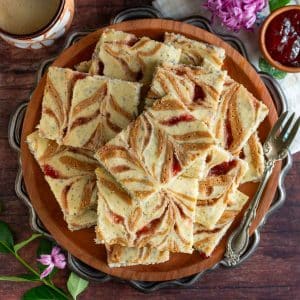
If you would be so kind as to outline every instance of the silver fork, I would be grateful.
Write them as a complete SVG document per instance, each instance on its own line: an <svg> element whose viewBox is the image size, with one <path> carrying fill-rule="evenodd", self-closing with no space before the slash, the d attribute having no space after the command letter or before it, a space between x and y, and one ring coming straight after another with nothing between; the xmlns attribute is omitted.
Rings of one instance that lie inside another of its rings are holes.
<svg viewBox="0 0 300 300"><path fill-rule="evenodd" d="M265 168L262 179L249 207L245 213L241 223L233 232L228 239L226 251L224 257L225 264L229 266L234 266L238 264L241 258L241 256L245 251L249 242L249 228L256 215L256 211L262 194L274 167L276 161L284 159L288 153L288 149L296 135L300 125L300 116L296 121L292 127L292 125L295 113L292 114L285 124L280 132L278 133L279 130L282 126L288 115L288 112L284 112L279 118L270 132L263 146L264 154L266 158L265 164Z"/></svg>

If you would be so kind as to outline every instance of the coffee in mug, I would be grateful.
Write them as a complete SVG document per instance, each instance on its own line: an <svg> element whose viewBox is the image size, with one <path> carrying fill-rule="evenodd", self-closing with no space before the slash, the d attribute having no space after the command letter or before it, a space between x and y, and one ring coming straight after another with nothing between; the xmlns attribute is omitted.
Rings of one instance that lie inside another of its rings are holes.
<svg viewBox="0 0 300 300"><path fill-rule="evenodd" d="M0 0L0 28L9 34L16 35L26 35L33 34L46 27L54 18L58 12L60 6L62 1L60 0Z"/></svg>
<svg viewBox="0 0 300 300"><path fill-rule="evenodd" d="M43 47L52 45L55 39L63 35L70 26L74 15L74 0L0 0L0 37L17 47L24 48L38 49Z"/></svg>

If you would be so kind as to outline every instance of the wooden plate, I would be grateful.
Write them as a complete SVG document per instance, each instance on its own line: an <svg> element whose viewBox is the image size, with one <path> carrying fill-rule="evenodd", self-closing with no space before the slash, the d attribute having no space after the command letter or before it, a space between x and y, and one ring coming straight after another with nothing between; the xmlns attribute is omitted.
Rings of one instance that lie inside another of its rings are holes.
<svg viewBox="0 0 300 300"><path fill-rule="evenodd" d="M184 254L172 254L169 262L148 266L138 266L118 268L109 268L106 263L106 254L103 246L94 244L94 228L72 232L68 230L59 207L43 176L42 172L30 152L25 141L27 135L33 132L40 119L42 97L45 84L45 75L38 84L28 106L24 121L21 142L21 155L23 174L27 190L35 210L45 226L58 243L73 255L94 268L117 277L134 280L153 281L162 281L180 278L202 271L211 267L221 260L225 249L226 239L225 237L209 259L203 259L196 251L193 255ZM140 36L145 35L155 39L161 40L165 31L183 34L190 38L207 42L225 48L227 57L224 66L228 71L229 75L239 82L245 85L257 98L262 100L268 107L270 111L268 116L259 129L260 136L263 141L272 126L278 117L274 104L265 86L256 72L245 59L239 53L226 43L214 35L196 27L175 21L151 19L123 22L109 27L130 32ZM94 47L102 32L103 28L88 35L62 53L52 65L63 67L72 67L77 63L90 57ZM255 229L267 211L275 194L281 165L277 164L270 179L258 210L256 218L252 225L251 232ZM257 189L257 184L252 183L243 185L242 190L251 197ZM237 218L234 226L241 218Z"/></svg>

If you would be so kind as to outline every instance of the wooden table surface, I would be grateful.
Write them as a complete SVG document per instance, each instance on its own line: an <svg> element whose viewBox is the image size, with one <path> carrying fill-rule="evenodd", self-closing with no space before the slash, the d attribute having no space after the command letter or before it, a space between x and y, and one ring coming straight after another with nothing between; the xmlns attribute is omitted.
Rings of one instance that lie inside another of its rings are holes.
<svg viewBox="0 0 300 300"><path fill-rule="evenodd" d="M146 296L126 285L112 282L102 284L91 282L88 290L82 295L81 299L138 299L144 297L150 297L154 299L243 299L300 299L300 174L300 153L293 156L294 164L286 179L287 196L286 203L268 221L263 230L260 244L254 255L239 267L234 269L220 269L206 275L198 282L188 288L168 288ZM9 224L13 230L17 241L32 235L28 220L28 212L26 207L16 196L14 190L14 183L17 170L17 155L8 145L8 125L10 117L20 103L28 99L29 95L35 84L36 71L41 61L58 54L61 50L65 40L65 36L57 41L55 45L47 49L33 51L18 49L11 46L0 40L0 158L1 165L0 174L0 200L4 208L0 218ZM152 1L106 0L76 0L76 11L71 30L83 30L98 27L108 22L110 17L123 8L144 4L150 4ZM24 292L35 284L28 283L14 283L0 282L0 300L19 299ZM0 254L0 275L6 275L19 274L25 271L11 256ZM27 260L34 263L36 244L34 243L21 252ZM57 284L63 287L69 271L65 270L58 275Z"/></svg>

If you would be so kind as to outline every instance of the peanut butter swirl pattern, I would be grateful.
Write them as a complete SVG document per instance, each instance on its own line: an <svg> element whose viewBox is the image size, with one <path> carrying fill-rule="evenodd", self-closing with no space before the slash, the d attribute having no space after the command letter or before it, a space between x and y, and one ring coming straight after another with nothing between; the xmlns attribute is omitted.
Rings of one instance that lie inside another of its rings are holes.
<svg viewBox="0 0 300 300"><path fill-rule="evenodd" d="M156 66L163 62L178 63L180 58L181 50L150 39L146 37L138 38L131 34L124 33L110 29L105 30L96 47L92 59L92 65L90 69L90 73L108 76L108 77L131 81L139 81L145 83L150 83L154 71Z"/></svg>
<svg viewBox="0 0 300 300"><path fill-rule="evenodd" d="M123 131L96 152L96 157L105 168L114 176L133 198L143 200L148 198L177 177L210 147L215 143L214 139L204 123L195 119L180 101L169 97L165 97L157 102L133 122Z"/></svg>
<svg viewBox="0 0 300 300"><path fill-rule="evenodd" d="M62 210L69 229L74 230L94 225L97 221L96 242L105 244L109 266L113 267L164 262L169 259L169 252L192 253L193 248L209 256L229 228L248 198L237 190L240 182L258 179L263 171L261 144L255 131L267 113L267 108L242 86L230 78L221 69L225 54L222 48L191 40L178 34L166 33L164 44L145 37L139 38L132 34L108 29L103 32L91 59L79 65L77 69L90 74L85 74L66 69L51 67L48 72L39 131L28 136L28 143L45 176ZM141 85L137 82L149 84L155 74L146 99L146 110L137 117ZM97 158L101 165L91 156L95 149ZM106 76L135 82L127 82L97 75ZM98 204L96 217L96 201Z"/></svg>
<svg viewBox="0 0 300 300"><path fill-rule="evenodd" d="M202 104L195 112L200 112L196 117L203 119L211 126L216 126L216 135L220 140L222 146L229 149L234 155L238 154L241 148L240 157L249 164L249 168L242 182L255 181L260 180L264 167L264 159L262 153L262 147L255 132L250 138L249 132L254 132L265 117L268 111L264 104L256 99L242 86L227 76L221 99L214 102L210 101L211 105L206 106L206 101L199 102ZM165 33L165 43L170 44L182 50L180 63L187 65L203 67L205 73L211 72L215 75L215 68L220 69L225 56L224 50L218 47L192 40L180 35L172 33ZM172 72L167 72L165 65L162 69L158 68L147 97L146 103L151 104L162 95L174 93L187 105L188 99L199 99L194 95L204 95L203 89L196 86L193 92L193 87L186 78L184 72L179 71L180 66L174 66ZM241 115L239 110L247 111L249 109L250 114L258 115L252 119L248 118L244 119L245 115ZM177 75L184 75L185 78L180 80ZM237 130L242 123L242 131ZM241 103L238 105L234 104L235 100ZM241 121L237 120L237 115L240 115ZM212 82L215 87L216 77ZM221 103L220 107L217 102Z"/></svg>
<svg viewBox="0 0 300 300"><path fill-rule="evenodd" d="M50 67L47 76L47 81L43 99L43 103L42 114L39 126L40 136L54 140L58 143L70 146L94 151L112 138L130 123L137 115L140 96L141 84L137 83L109 79L105 77L96 76L92 77L87 74L71 71L73 70L54 67Z"/></svg>
<svg viewBox="0 0 300 300"><path fill-rule="evenodd" d="M147 106L151 106L155 100L159 99L166 95L171 95L177 98L184 103L194 117L204 122L209 126L211 126L215 118L218 107L220 95L223 88L226 72L218 70L182 65L172 65L164 63L161 67L158 67L154 76L146 101Z"/></svg>
<svg viewBox="0 0 300 300"><path fill-rule="evenodd" d="M248 170L242 180L242 183L253 181L259 181L264 171L264 166L265 162L264 159L263 148L258 136L257 132L254 132L249 139L246 144L243 148L240 153L240 158L246 161L248 165Z"/></svg>
<svg viewBox="0 0 300 300"><path fill-rule="evenodd" d="M101 46L105 43L109 44L110 43L115 43L127 45L131 45L135 43L138 39L134 34L129 33L120 31L116 31L113 29L105 29L101 35L101 36L94 50L91 61L90 60L90 65L88 69L84 71L88 72L93 75L103 75L103 64L100 59L99 55Z"/></svg>
<svg viewBox="0 0 300 300"><path fill-rule="evenodd" d="M202 178L199 178L198 194L195 217L195 222L200 224L208 229L212 229L216 224L225 210L230 199L231 194L235 192L248 168L247 164L239 158L233 156L228 152L217 146L215 146L208 151L205 160L204 169Z"/></svg>
<svg viewBox="0 0 300 300"><path fill-rule="evenodd" d="M77 82L74 88L70 111L68 128L66 135L63 140L63 144L75 147L82 148L94 151L111 139L130 123L136 117L139 100L141 84L126 82L118 80L111 80L104 77L96 76L89 76L84 79Z"/></svg>
<svg viewBox="0 0 300 300"><path fill-rule="evenodd" d="M203 225L195 223L194 226L194 248L202 253L207 257L211 255L216 246L218 245L222 238L224 236L236 217L241 211L249 197L237 190L230 194L228 204L226 208L221 217L218 221L213 228L209 229Z"/></svg>
<svg viewBox="0 0 300 300"><path fill-rule="evenodd" d="M245 87L233 80L228 76L225 82L223 91L221 97L221 101L217 115L217 119L215 127L215 134L222 147L228 150L233 154L238 155L247 142L250 137L257 129L260 123L261 123L268 113L268 109L263 102L256 99Z"/></svg>
<svg viewBox="0 0 300 300"><path fill-rule="evenodd" d="M199 170L198 164L195 163L193 169L188 171L187 176L183 175L176 179L167 189L163 189L149 198L141 202L133 199L129 202L125 192L120 192L122 189L112 176L103 169L99 167L96 171L98 182L98 221L96 231L97 241L109 245L113 245L117 244L123 247L150 248L160 251L182 252L191 253L193 242L193 221L194 217L197 192L197 182Z"/></svg>
<svg viewBox="0 0 300 300"><path fill-rule="evenodd" d="M31 151L34 155L41 168L50 187L64 214L66 221L70 221L69 228L72 230L85 227L96 222L95 213L92 213L91 210L95 211L96 206L97 194L96 177L94 171L99 165L93 157L91 152L59 145L54 141L40 137L37 130L27 137L27 141ZM88 219L87 216L93 217L93 219ZM78 217L82 216L82 220Z"/></svg>
<svg viewBox="0 0 300 300"><path fill-rule="evenodd" d="M50 67L48 71L47 76L43 100L42 107L42 115L39 126L40 135L49 139L55 140L60 143L65 133L68 122L68 116L72 94L73 86L77 80L85 76L84 74L67 69L54 67Z"/></svg>
<svg viewBox="0 0 300 300"><path fill-rule="evenodd" d="M187 65L201 66L210 67L210 65L216 68L221 68L223 64L225 57L225 51L223 48L219 47L209 44L189 39L179 34L171 33L166 32L165 35L164 42L169 45L171 45L178 49L182 50L180 59L179 63Z"/></svg>
<svg viewBox="0 0 300 300"><path fill-rule="evenodd" d="M205 123L195 118L184 104L176 98L172 96L167 96L157 101L145 112L145 115L152 119L156 127L161 129L169 138L175 149L175 160L173 167L179 170L174 174L179 173L198 157L204 154L204 152L212 146L215 142L214 138Z"/></svg>

